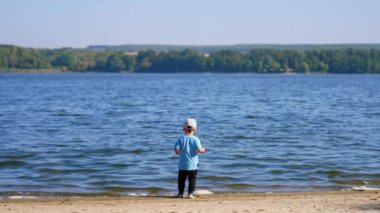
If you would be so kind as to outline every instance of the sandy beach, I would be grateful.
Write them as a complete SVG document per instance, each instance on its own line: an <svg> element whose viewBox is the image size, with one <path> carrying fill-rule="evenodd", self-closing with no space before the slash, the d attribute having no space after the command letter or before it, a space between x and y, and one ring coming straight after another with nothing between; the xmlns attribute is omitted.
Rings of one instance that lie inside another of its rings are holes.
<svg viewBox="0 0 380 213"><path fill-rule="evenodd" d="M172 213L189 212L195 213L202 212L243 212L247 213L252 212L293 212L330 212L380 212L380 191L331 191L329 192L313 192L269 193L228 193L198 196L196 199L182 199L167 197L108 197L74 198L27 199L6 199L0 200L0 212L32 213L45 213L56 212L63 213L108 212L112 213L139 212L160 212L164 213L168 212Z"/></svg>

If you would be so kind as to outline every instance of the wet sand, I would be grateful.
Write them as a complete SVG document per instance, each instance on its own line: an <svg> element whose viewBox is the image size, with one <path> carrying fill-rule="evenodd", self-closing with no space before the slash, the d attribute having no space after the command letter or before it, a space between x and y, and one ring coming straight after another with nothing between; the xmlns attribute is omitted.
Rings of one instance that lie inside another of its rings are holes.
<svg viewBox="0 0 380 213"><path fill-rule="evenodd" d="M310 212L326 212L330 213L339 212L380 212L380 191L331 191L327 192L308 192L274 193L227 193L199 196L195 199L182 199L167 197L92 197L70 198L30 199L6 199L0 200L0 213L12 212L23 213L48 213L57 212L61 213L108 212L112 213L139 212L160 212L164 213L168 212L172 213L177 212L193 213L204 212L240 212L249 213L258 212L263 213L272 212L276 213L297 212L303 213Z"/></svg>

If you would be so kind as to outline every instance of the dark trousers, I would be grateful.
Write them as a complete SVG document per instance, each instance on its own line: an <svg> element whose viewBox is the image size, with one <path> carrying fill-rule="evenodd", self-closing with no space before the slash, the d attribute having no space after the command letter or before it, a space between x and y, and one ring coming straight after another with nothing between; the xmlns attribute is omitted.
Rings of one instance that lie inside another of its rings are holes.
<svg viewBox="0 0 380 213"><path fill-rule="evenodd" d="M186 179L188 178L189 185L188 186L188 193L191 194L195 191L196 179L197 174L197 170L179 170L178 175L178 188L179 194L183 194L184 192Z"/></svg>

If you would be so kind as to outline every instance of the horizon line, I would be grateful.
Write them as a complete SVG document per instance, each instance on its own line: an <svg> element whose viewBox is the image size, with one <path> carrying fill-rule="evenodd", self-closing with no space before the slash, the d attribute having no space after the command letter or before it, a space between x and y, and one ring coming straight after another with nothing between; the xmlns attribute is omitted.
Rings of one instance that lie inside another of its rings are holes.
<svg viewBox="0 0 380 213"><path fill-rule="evenodd" d="M57 47L40 47L26 46L15 44L4 43L0 43L0 46L14 46L23 48L40 49L63 49L67 48L76 49L86 49L90 47L103 46L117 47L118 46L163 46L184 47L188 47L186 46L195 47L207 47L222 46L220 47L227 46L244 46L255 45L262 46L266 45L279 46L303 46L301 45L310 46L321 46L344 45L380 45L380 42L376 43L371 42L367 43L363 42L364 43L359 43L355 42L355 43L344 42L342 43L246 43L224 44L175 44L161 43L163 44L157 43L136 43L114 44L91 44L84 47L65 46Z"/></svg>

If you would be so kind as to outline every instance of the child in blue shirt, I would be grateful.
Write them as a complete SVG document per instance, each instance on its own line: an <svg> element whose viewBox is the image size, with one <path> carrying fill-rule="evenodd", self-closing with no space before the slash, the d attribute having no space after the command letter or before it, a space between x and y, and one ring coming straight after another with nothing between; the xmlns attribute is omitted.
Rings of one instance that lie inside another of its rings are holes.
<svg viewBox="0 0 380 213"><path fill-rule="evenodd" d="M192 118L188 118L183 125L183 131L185 135L180 137L177 141L174 146L174 150L177 155L179 155L179 159L178 170L179 168L178 177L178 190L179 192L177 197L183 198L186 179L188 179L189 184L188 189L188 198L195 198L194 193L195 189L197 172L198 166L198 153L205 153L205 148L203 148L199 139L199 138L194 135L197 129L197 124L196 120Z"/></svg>

